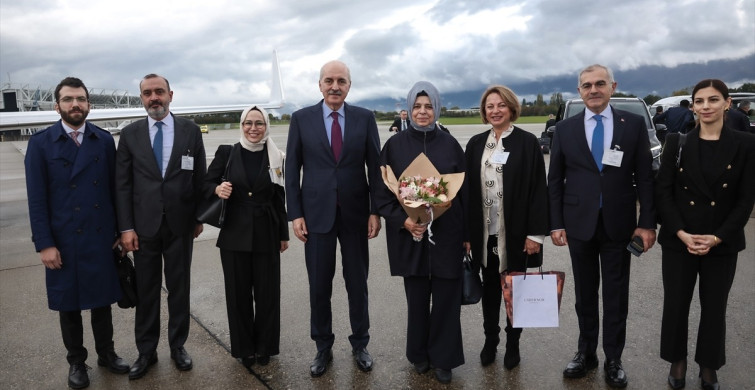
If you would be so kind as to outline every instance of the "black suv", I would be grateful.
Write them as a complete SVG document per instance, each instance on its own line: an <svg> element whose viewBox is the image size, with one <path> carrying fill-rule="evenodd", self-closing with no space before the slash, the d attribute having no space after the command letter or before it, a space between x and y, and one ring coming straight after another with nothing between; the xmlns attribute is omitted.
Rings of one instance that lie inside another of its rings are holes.
<svg viewBox="0 0 755 390"><path fill-rule="evenodd" d="M660 166L660 157L662 146L655 132L665 134L666 130L666 126L662 124L653 125L652 120L647 105L642 99L637 98L614 97L610 99L610 103L614 108L632 113L643 117L647 128L650 145L651 153L653 157L653 171L658 170ZM560 105L559 110L555 118L557 123L563 119L573 116L581 112L585 107L584 102L580 99L571 99ZM555 129L555 125L547 128L545 132L541 135L541 148L546 155L550 150L550 145Z"/></svg>

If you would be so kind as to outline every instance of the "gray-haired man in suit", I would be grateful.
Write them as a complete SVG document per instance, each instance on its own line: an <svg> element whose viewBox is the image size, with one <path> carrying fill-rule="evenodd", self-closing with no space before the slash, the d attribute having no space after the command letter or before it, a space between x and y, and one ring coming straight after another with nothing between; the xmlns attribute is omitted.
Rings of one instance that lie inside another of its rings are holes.
<svg viewBox="0 0 755 390"><path fill-rule="evenodd" d="M202 232L202 225L195 220L196 207L201 196L202 183L206 170L205 152L200 129L192 121L173 116L168 109L173 95L166 78L150 73L140 83L140 97L149 117L126 126L121 133L116 155L116 200L119 229L122 233L121 240L126 250L134 252L137 289L139 302L136 307L135 336L139 357L131 368L128 379L138 379L146 374L149 367L157 362L156 350L160 333L160 294L164 261L165 280L168 293L168 308L169 312L168 335L171 357L178 369L183 371L192 369L192 361L184 346L189 330L189 292L193 239Z"/></svg>

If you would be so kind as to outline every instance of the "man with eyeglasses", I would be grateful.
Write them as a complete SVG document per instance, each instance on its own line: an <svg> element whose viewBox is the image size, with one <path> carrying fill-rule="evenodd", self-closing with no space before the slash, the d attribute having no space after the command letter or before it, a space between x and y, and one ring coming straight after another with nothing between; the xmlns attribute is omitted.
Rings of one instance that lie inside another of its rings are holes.
<svg viewBox="0 0 755 390"><path fill-rule="evenodd" d="M164 270L169 317L168 332L170 356L179 371L192 370L193 362L184 345L189 335L190 313L190 274L194 239L202 232L203 226L195 217L199 201L203 198L202 185L206 171L205 151L199 127L189 119L173 116L168 109L173 95L167 79L156 74L148 74L139 82L140 97L149 117L131 123L122 130L116 154L116 202L121 240L126 250L134 253L138 302L135 315L135 338L139 356L132 366L129 375L130 380L142 378L151 366L157 363L157 347L160 336L160 308L162 275Z"/></svg>
<svg viewBox="0 0 755 390"><path fill-rule="evenodd" d="M579 330L578 351L563 373L566 378L580 378L598 366L599 303L598 292L602 277L603 317L603 350L605 354L604 373L607 384L612 387L626 387L627 379L621 361L626 335L626 321L628 310L630 256L627 245L635 236L640 238L645 252L655 244L655 212L653 203L652 162L647 131L642 117L610 107L610 98L617 85L609 68L595 64L580 71L577 88L586 107L582 115L575 115L558 123L553 138L548 179L550 206L551 239L555 246L568 245L573 269ZM639 221L636 210L637 199L640 206Z"/></svg>
<svg viewBox="0 0 755 390"><path fill-rule="evenodd" d="M30 138L25 157L27 191L33 243L45 267L48 304L49 308L59 312L61 331L69 365L68 386L75 389L86 388L90 383L85 362L89 353L83 344L83 327L81 310L90 310L98 365L120 374L128 373L129 367L114 351L111 305L121 298L121 291L111 249L119 243L113 199L114 192L115 144L110 133L86 121L90 108L88 90L80 79L68 76L58 84L54 92L56 110L62 119L48 128L38 132Z"/></svg>

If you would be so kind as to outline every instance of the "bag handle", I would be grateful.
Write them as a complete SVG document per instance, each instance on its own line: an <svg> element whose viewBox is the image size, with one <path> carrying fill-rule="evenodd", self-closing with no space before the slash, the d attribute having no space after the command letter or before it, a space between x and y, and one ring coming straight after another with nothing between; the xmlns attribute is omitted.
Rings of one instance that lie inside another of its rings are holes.
<svg viewBox="0 0 755 390"><path fill-rule="evenodd" d="M524 273L523 280L526 280L527 274L526 270L528 269L527 264L528 260L531 255L529 254L527 254L525 258L525 271ZM544 274L542 268L542 262L541 265L539 267L539 272L541 276L541 279L544 279Z"/></svg>

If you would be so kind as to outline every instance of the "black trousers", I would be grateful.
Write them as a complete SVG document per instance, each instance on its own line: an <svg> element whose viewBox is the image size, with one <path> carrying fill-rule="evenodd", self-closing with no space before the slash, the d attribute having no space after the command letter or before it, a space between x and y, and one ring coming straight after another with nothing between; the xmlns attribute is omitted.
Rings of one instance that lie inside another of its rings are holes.
<svg viewBox="0 0 755 390"><path fill-rule="evenodd" d="M280 328L280 252L264 253L240 252L220 249L225 282L225 289L231 344L231 353L233 357L242 358L256 355L271 356L279 354Z"/></svg>
<svg viewBox="0 0 755 390"><path fill-rule="evenodd" d="M626 338L626 321L628 313L628 304L630 269L630 253L625 249L631 237L620 241L611 241L605 230L602 215L600 215L595 235L587 242L568 237L569 248L574 276L576 300L575 307L578 318L580 334L577 348L582 353L593 354L597 351L599 330L599 303L598 290L602 282L603 316L603 350L607 359L621 359Z"/></svg>
<svg viewBox="0 0 755 390"><path fill-rule="evenodd" d="M408 315L406 356L411 363L419 363L427 361L435 367L449 370L464 364L464 358L460 317L462 288L462 279L445 279L436 277L420 276L404 277L405 292L407 299Z"/></svg>
<svg viewBox="0 0 755 390"><path fill-rule="evenodd" d="M139 299L135 315L135 336L137 348L140 355L154 353L158 344L160 332L160 311L162 276L164 264L165 283L168 293L168 310L169 314L168 331L168 339L171 350L182 347L188 337L190 320L190 274L193 245L193 231L179 235L171 231L164 216L156 237L139 237L139 250L134 252L137 292Z"/></svg>
<svg viewBox="0 0 755 390"><path fill-rule="evenodd" d="M83 345L83 325L81 311L59 311L59 317L63 342L67 350L67 360L69 364L80 363L85 362L88 356L88 351ZM98 355L104 357L106 353L114 350L112 317L111 306L105 306L91 309L91 323L93 334L95 341L95 348Z"/></svg>
<svg viewBox="0 0 755 390"><path fill-rule="evenodd" d="M497 240L496 236L488 236L487 253L487 266L481 267L483 286L482 305L484 333L486 337L486 343L494 343L497 345L499 341L500 325L500 317L502 297L501 275L499 272L500 261L498 255L494 253L494 249L497 245ZM513 328L507 316L505 331L508 338L512 338L518 340L522 332L522 328ZM509 271L523 271L525 270L511 270ZM497 250L506 250L500 248Z"/></svg>
<svg viewBox="0 0 755 390"><path fill-rule="evenodd" d="M370 339L369 332L368 291L367 282L369 267L369 258L367 238L367 221L361 226L350 226L343 223L339 206L333 230L324 234L309 233L305 248L305 260L308 272L311 316L311 337L316 343L318 351L331 348L335 337L332 331L332 312L331 307L332 285L336 267L336 243L340 243L342 260L343 275L348 296L350 321L352 334L348 337L353 349L366 347Z"/></svg>
<svg viewBox="0 0 755 390"><path fill-rule="evenodd" d="M737 254L718 256L698 256L683 252L679 252L663 249L662 254L662 268L664 292L664 300L661 335L661 358L669 362L675 362L687 358L689 311L696 282L699 276L699 295L701 310L696 346L695 360L699 365L716 370L725 364L726 309L730 290L734 279L737 262Z"/></svg>

